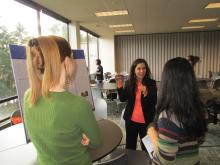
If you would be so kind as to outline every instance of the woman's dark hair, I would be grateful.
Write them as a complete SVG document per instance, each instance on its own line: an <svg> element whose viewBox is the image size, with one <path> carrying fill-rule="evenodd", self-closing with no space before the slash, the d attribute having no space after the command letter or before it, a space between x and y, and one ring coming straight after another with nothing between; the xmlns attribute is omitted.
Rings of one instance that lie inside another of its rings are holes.
<svg viewBox="0 0 220 165"><path fill-rule="evenodd" d="M146 60L139 58L140 59L136 59L132 64L130 68L130 77L129 75L130 85L131 89L135 87L136 85L137 77L136 79L135 70L136 66L141 63L145 63L144 64L146 68L146 73L143 79L143 82L147 82L145 81L149 78L151 78L151 72L149 66L146 61Z"/></svg>
<svg viewBox="0 0 220 165"><path fill-rule="evenodd" d="M173 114L185 131L186 136L195 138L204 136L207 129L207 125L205 117L206 114L202 103L199 96L199 93L195 76L193 69L189 62L184 58L177 57L168 61L165 65L162 74L159 91L156 113L155 119L157 120L159 116L162 111L166 111L168 118L169 119Z"/></svg>
<svg viewBox="0 0 220 165"><path fill-rule="evenodd" d="M100 59L96 59L96 63L97 65L101 65L101 60Z"/></svg>

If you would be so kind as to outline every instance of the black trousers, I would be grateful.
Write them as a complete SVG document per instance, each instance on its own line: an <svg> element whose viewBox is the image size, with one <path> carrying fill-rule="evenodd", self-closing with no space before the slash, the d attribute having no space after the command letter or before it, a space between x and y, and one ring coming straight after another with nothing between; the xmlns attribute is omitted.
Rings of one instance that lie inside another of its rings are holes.
<svg viewBox="0 0 220 165"><path fill-rule="evenodd" d="M125 122L126 134L126 147L127 149L131 149L136 150L137 142L138 134L140 139L141 139L146 136L147 129L147 125L146 124L138 123L134 122L130 120L126 120ZM146 151L146 149L143 144L141 140L141 146L142 150Z"/></svg>

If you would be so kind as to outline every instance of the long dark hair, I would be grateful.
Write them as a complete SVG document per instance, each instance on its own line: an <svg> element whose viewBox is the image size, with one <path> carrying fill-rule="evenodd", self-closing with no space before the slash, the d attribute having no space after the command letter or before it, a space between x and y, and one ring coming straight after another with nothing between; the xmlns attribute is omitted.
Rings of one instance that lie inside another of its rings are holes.
<svg viewBox="0 0 220 165"><path fill-rule="evenodd" d="M207 130L207 124L205 118L205 111L202 103L199 96L199 93L193 69L188 61L184 58L177 57L168 61L165 65L163 70L162 75L159 91L159 95L157 104L156 115L155 119L158 119L159 115L162 111L166 111L168 118L169 119L173 114L186 132L186 136L191 137L200 137L204 136L204 135Z"/></svg>
<svg viewBox="0 0 220 165"><path fill-rule="evenodd" d="M143 79L143 82L146 82L146 80L152 77L151 74L151 72L149 66L146 61L146 60L139 58L140 59L136 59L132 64L130 68L130 76L129 78L130 82L130 86L132 87L136 86L136 83L137 79L135 73L135 69L138 64L143 63L144 63L144 64L146 68L146 73Z"/></svg>

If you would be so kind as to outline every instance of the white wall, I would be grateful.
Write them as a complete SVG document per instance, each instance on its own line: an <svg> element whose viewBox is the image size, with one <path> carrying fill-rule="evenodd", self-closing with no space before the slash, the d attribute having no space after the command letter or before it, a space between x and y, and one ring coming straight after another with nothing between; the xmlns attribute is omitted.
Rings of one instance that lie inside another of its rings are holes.
<svg viewBox="0 0 220 165"><path fill-rule="evenodd" d="M99 40L99 58L101 59L103 68L104 69L104 73L107 72L115 73L115 62L114 45L114 36L110 36L112 37L100 37Z"/></svg>

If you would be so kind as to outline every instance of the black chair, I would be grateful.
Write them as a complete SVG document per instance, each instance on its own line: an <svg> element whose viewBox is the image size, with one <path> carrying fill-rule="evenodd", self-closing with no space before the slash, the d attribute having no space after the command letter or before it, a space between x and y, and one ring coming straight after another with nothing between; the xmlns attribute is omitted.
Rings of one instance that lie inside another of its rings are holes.
<svg viewBox="0 0 220 165"><path fill-rule="evenodd" d="M208 88L207 81L208 80L199 80L198 79L197 84L200 90L201 89L207 89Z"/></svg>
<svg viewBox="0 0 220 165"><path fill-rule="evenodd" d="M218 98L214 98L212 99L208 101L207 100L206 108L208 115L208 123L218 124L216 123L219 121L220 121L218 118L218 114L220 113L220 100Z"/></svg>
<svg viewBox="0 0 220 165"><path fill-rule="evenodd" d="M216 79L214 82L213 87L213 89L220 90L220 79Z"/></svg>
<svg viewBox="0 0 220 165"><path fill-rule="evenodd" d="M117 91L115 90L108 90L107 93L107 99L108 99L112 100L117 99ZM115 79L111 79L110 78L109 83L116 83L116 80Z"/></svg>
<svg viewBox="0 0 220 165"><path fill-rule="evenodd" d="M13 125L18 124L22 122L22 118L20 110L17 110L13 112L11 116L11 125Z"/></svg>
<svg viewBox="0 0 220 165"><path fill-rule="evenodd" d="M106 72L105 74L104 72L105 79L108 80L112 77L112 74L110 72Z"/></svg>
<svg viewBox="0 0 220 165"><path fill-rule="evenodd" d="M110 158L104 161L98 162L100 163L96 163L93 165L126 165L127 163L128 158L125 152L123 152L120 150L117 151L117 148L115 153L115 151L112 152L114 153L107 156L108 157Z"/></svg>

